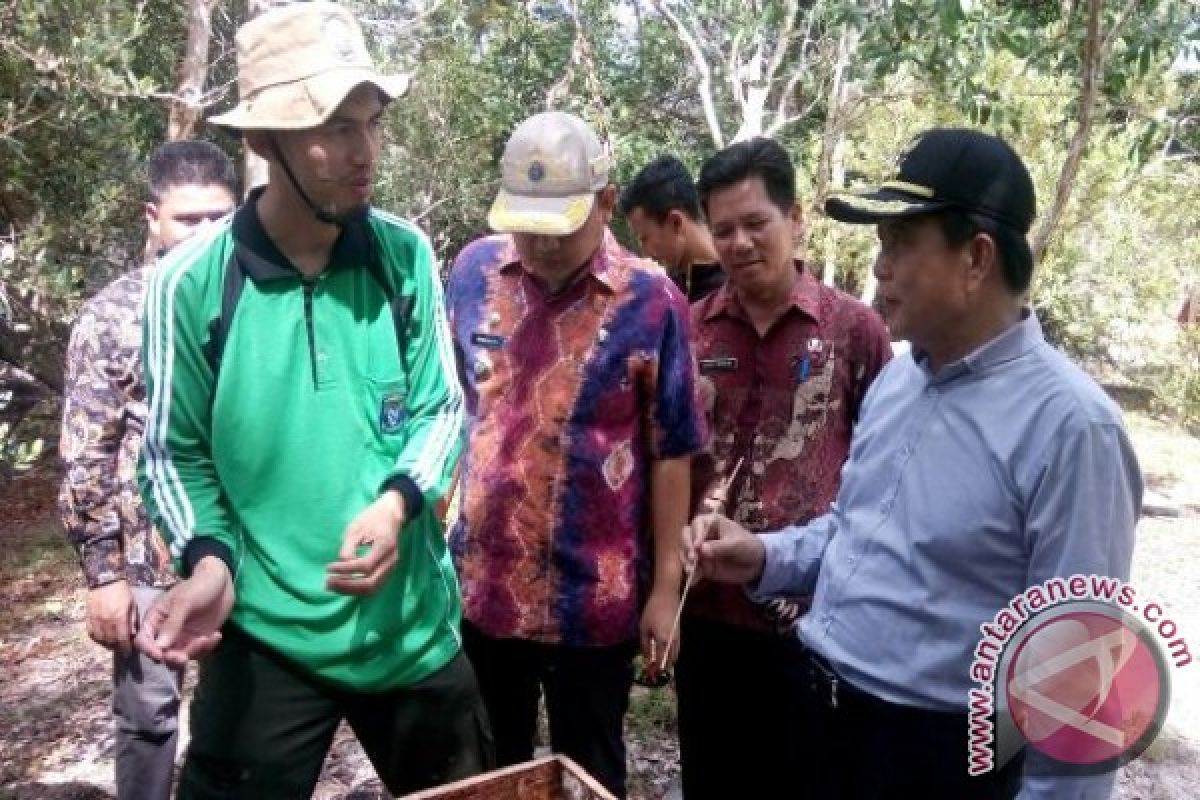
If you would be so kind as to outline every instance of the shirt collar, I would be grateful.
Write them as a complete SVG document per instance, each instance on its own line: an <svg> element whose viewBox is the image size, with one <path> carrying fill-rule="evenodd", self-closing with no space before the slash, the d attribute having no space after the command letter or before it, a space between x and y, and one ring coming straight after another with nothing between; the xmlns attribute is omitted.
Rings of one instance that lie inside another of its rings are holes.
<svg viewBox="0 0 1200 800"><path fill-rule="evenodd" d="M979 372L1023 356L1045 340L1040 323L1035 313L1030 308L1022 308L1020 320L960 359L947 364L934 375L928 369L928 353L918 348L913 348L913 358L927 374L939 381L949 380L968 372Z"/></svg>
<svg viewBox="0 0 1200 800"><path fill-rule="evenodd" d="M617 288L617 267L628 254L607 227L605 227L602 241L595 251L584 269L612 291ZM510 271L523 268L513 235L506 235L499 257L501 271Z"/></svg>
<svg viewBox="0 0 1200 800"><path fill-rule="evenodd" d="M820 284L800 259L795 261L797 277L790 296L790 308L795 308L818 324L821 322ZM715 293L711 304L705 315L705 322L723 314L742 319L746 316L743 308L737 297L731 281L727 281Z"/></svg>
<svg viewBox="0 0 1200 800"><path fill-rule="evenodd" d="M247 273L256 281L278 280L287 278L298 279L303 277L301 273L268 235L257 212L257 201L266 187L258 187L250 192L245 203L235 212L232 224L233 237L239 246L239 256ZM328 268L332 270L367 265L371 248L369 225L365 220L344 226L331 251Z"/></svg>

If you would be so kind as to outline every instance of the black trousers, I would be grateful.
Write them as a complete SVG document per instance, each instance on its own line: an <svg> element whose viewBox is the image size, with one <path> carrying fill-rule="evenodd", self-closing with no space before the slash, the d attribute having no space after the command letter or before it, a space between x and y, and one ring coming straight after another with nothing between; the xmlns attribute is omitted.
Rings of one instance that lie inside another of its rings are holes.
<svg viewBox="0 0 1200 800"><path fill-rule="evenodd" d="M685 614L682 624L680 657L676 667L676 683L683 791L686 800L773 797L797 791L807 781L796 769L795 761L805 720L800 709L799 674L800 647L796 640Z"/></svg>
<svg viewBox="0 0 1200 800"><path fill-rule="evenodd" d="M354 693L323 685L228 625L217 651L200 662L199 680L192 705L192 739L180 782L178 798L201 800L297 800L310 798L340 720L347 719L388 791L398 795L471 776L493 767L492 745L485 712L471 666L462 652L436 673L412 686L380 693Z"/></svg>
<svg viewBox="0 0 1200 800"><path fill-rule="evenodd" d="M629 705L636 641L608 647L587 648L545 644L528 640L491 638L464 620L462 628L464 647L474 667L491 722L500 767L529 760L533 755L539 697L544 690L552 750L570 757L620 799L625 797L626 770L623 722Z"/></svg>
<svg viewBox="0 0 1200 800"><path fill-rule="evenodd" d="M798 680L802 690L802 741L793 785L809 787L808 793L794 795L833 800L959 800L1010 800L1016 796L1022 775L1023 759L1020 755L996 771L972 779L967 772L968 715L930 711L892 704L851 686L834 675L828 663L809 651L802 658Z"/></svg>

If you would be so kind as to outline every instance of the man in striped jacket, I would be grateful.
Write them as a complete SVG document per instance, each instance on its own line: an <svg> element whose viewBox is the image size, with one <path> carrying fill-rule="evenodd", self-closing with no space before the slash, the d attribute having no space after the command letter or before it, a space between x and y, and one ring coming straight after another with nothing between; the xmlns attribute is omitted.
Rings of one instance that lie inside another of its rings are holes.
<svg viewBox="0 0 1200 800"><path fill-rule="evenodd" d="M237 35L240 105L213 121L241 131L249 147L269 161L270 178L229 221L182 247L159 267L147 296L145 349L149 412L142 466L142 491L185 579L148 613L138 644L152 657L176 664L204 654L193 709L193 739L181 781L181 797L308 797L340 720L348 720L389 791L400 794L479 772L490 762L490 735L473 671L460 649L460 591L433 506L445 491L461 446L462 404L431 245L415 225L369 207L385 103L405 91L406 77L376 74L354 17L335 3L307 3L276 8L246 24Z"/></svg>

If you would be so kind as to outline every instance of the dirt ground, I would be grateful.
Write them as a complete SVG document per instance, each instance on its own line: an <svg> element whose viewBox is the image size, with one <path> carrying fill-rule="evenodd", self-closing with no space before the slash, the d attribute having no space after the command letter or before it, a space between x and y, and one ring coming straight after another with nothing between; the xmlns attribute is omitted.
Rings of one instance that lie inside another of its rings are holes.
<svg viewBox="0 0 1200 800"><path fill-rule="evenodd" d="M7 612L0 616L0 800L88 800L114 797L112 777L114 742L108 706L110 663L107 653L89 641L83 629L83 597L72 552L65 546L53 509L56 474L43 468L0 489L0 603ZM1200 659L1200 582L1195 573L1200 560L1200 440L1144 415L1130 415L1130 426L1157 512L1168 516L1146 516L1139 525L1133 582L1141 595L1159 600ZM1200 664L1195 663L1174 672L1171 709L1165 730L1144 756L1122 769L1114 797L1123 800L1191 800L1200 784ZM629 721L630 796L634 800L662 798L678 777L678 752L673 727L673 699L668 690L636 690ZM315 798L319 800L365 800L386 796L352 735L342 729L327 760Z"/></svg>

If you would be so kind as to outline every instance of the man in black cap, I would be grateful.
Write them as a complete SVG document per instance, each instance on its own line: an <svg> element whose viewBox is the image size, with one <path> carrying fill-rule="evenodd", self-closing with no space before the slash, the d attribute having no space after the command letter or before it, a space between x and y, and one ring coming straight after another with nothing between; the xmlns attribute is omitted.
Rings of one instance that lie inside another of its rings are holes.
<svg viewBox="0 0 1200 800"><path fill-rule="evenodd" d="M877 377L864 401L837 499L831 512L804 525L755 536L723 517L699 517L684 534L684 560L710 579L747 585L754 597L815 590L811 611L796 624L804 652L798 677L804 689L806 742L796 768L815 798L881 798L1100 798L1108 796L1119 757L1095 760L1081 770L1078 757L1047 758L1054 733L1062 731L1063 691L1084 711L1107 697L1100 654L1093 669L1057 682L1040 650L1034 665L1048 676L1061 703L1029 702L1009 717L1029 747L1004 749L1006 729L996 728L999 746L993 769L968 764L969 700L985 682L998 700L1031 694L1003 668L977 670L984 636L995 619L1043 585L1081 574L1127 580L1143 483L1117 408L1091 379L1045 342L1037 319L1024 304L1034 262L1025 236L1036 214L1033 184L1017 153L996 137L969 130L935 129L919 136L900 159L897 174L874 191L833 196L825 208L835 220L876 225L881 246L874 268L893 335L911 340L912 352L890 362ZM1005 631L1014 670L1033 626Z"/></svg>

